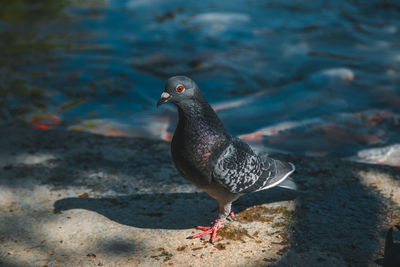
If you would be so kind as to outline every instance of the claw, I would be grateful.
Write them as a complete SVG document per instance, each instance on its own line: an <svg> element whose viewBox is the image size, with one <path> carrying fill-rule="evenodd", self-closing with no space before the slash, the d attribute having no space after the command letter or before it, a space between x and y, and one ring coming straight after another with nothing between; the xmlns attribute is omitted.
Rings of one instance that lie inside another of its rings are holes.
<svg viewBox="0 0 400 267"><path fill-rule="evenodd" d="M206 235L211 234L211 238L209 242L214 243L217 233L218 230L224 227L224 225L221 221L220 219L217 219L212 227L210 227L198 226L197 229L202 230L204 231L200 233L193 236L192 235L192 239L198 238Z"/></svg>

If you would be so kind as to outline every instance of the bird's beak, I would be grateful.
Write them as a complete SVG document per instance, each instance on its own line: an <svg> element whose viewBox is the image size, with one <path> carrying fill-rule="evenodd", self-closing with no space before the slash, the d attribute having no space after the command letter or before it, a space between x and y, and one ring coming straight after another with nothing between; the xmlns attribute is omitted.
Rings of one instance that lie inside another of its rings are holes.
<svg viewBox="0 0 400 267"><path fill-rule="evenodd" d="M168 102L171 97L171 95L169 93L165 92L164 91L161 95L161 96L158 102L157 103L157 107L158 107L163 104L167 102Z"/></svg>

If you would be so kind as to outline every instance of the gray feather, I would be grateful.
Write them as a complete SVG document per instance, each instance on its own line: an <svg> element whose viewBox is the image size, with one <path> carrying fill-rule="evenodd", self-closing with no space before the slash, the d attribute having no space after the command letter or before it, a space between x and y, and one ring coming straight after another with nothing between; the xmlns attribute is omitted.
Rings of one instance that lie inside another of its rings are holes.
<svg viewBox="0 0 400 267"><path fill-rule="evenodd" d="M240 140L235 138L232 142L222 153L217 160L213 172L213 178L228 190L233 193L248 193L263 190L277 185L283 182L294 170L293 164L280 161L268 157L254 152L247 144ZM292 188L296 186L288 182L287 186Z"/></svg>
<svg viewBox="0 0 400 267"><path fill-rule="evenodd" d="M293 190L298 190L297 185L294 180L290 177L289 177L285 179L283 179L285 180L277 185L279 187L288 189Z"/></svg>

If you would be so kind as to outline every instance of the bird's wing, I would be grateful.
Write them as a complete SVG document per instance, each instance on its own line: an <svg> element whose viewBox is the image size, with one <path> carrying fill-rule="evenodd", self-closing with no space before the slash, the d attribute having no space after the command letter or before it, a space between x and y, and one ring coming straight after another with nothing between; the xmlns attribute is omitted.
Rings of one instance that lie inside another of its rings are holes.
<svg viewBox="0 0 400 267"><path fill-rule="evenodd" d="M273 159L256 153L245 143L238 139L234 139L232 143L224 150L217 160L213 172L213 178L231 192L234 193L246 193L253 192L269 188L279 184L289 176L294 170L294 165L292 164Z"/></svg>

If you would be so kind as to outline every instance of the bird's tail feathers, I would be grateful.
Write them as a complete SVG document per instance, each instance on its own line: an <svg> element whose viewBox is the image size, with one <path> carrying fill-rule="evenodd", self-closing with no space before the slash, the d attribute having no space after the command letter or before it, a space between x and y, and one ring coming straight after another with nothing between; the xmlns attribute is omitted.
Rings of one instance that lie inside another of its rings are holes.
<svg viewBox="0 0 400 267"><path fill-rule="evenodd" d="M292 190L297 190L297 185L295 182L289 175L295 171L295 165L289 162L285 162L274 160L279 164L281 171L283 171L285 173L284 177L279 184L276 185L279 187L280 187Z"/></svg>
<svg viewBox="0 0 400 267"><path fill-rule="evenodd" d="M287 189L293 190L297 190L297 185L294 180L290 177L289 177L284 180L284 181L277 185L279 187L281 187Z"/></svg>

